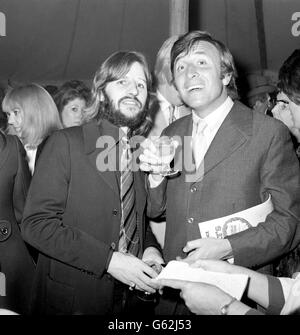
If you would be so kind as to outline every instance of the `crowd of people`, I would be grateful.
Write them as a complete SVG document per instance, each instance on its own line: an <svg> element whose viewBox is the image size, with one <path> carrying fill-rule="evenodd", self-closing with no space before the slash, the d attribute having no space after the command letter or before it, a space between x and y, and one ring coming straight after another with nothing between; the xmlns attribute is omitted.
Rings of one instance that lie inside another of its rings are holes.
<svg viewBox="0 0 300 335"><path fill-rule="evenodd" d="M155 315L223 314L290 314L300 312L300 299L296 292L300 283L300 277L293 274L300 270L300 173L299 166L300 148L300 49L293 52L280 67L277 87L265 84L248 93L249 107L239 101L237 72L231 52L224 44L203 31L192 31L180 36L173 36L165 41L158 53L153 75L144 55L136 51L117 51L107 58L96 71L91 89L79 80L68 81L55 89L32 83L8 88L3 97L2 108L7 118L0 133L0 268L6 279L6 295L0 298L0 312L36 315L58 315L91 314L120 316ZM248 274L249 282L244 297L240 302L216 286L186 281L155 279L164 265L175 259L203 269L218 272ZM202 236L198 224L253 208L268 199L272 200L272 211L256 226L219 238ZM169 153L163 157L161 139L169 138Z"/></svg>

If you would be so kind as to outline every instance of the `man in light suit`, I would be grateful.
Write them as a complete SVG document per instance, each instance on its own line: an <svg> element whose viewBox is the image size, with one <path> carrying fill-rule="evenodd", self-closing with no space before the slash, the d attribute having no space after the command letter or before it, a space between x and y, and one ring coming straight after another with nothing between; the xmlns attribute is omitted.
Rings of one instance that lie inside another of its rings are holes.
<svg viewBox="0 0 300 335"><path fill-rule="evenodd" d="M148 92L151 86L151 76L144 56L136 52L117 52L108 58L96 72L93 84L93 97L92 106L85 113L86 123L82 126L68 128L53 134L48 140L39 159L27 199L22 226L23 238L40 251L34 285L32 301L32 313L45 314L80 314L121 315L141 312L141 307L134 308L138 301L135 297L135 292L140 291L154 293L157 286L149 279L156 276L156 272L145 261L162 262L157 243L150 229L145 224L145 213L147 202L144 174L131 168L119 169L125 156L129 165L130 148L128 148L128 139L134 135L142 135L149 125L148 112L149 97Z"/></svg>
<svg viewBox="0 0 300 335"><path fill-rule="evenodd" d="M152 106L151 110L153 121L153 126L148 136L149 139L153 136L160 136L163 130L169 125L176 120L191 113L191 109L184 105L184 104L180 97L178 92L174 86L172 78L172 74L170 68L170 62L171 50L174 43L178 38L178 35L174 35L165 40L157 54L154 70L154 80L155 84L157 101ZM165 220L158 220L158 222L154 221L150 221L151 228L161 246L164 246L165 230Z"/></svg>
<svg viewBox="0 0 300 335"><path fill-rule="evenodd" d="M181 36L175 43L171 52L171 67L175 85L182 99L193 111L191 116L187 116L173 123L162 134L169 136L179 136L183 144L185 137L189 136L195 164L199 153L203 151L204 158L195 174L197 178L193 180L189 178L191 174L184 165L180 175L175 178L164 178L159 175L158 155L153 145L149 144L140 158L142 163L141 168L153 172L149 178L151 196L152 216L158 216L165 213L167 222L164 256L167 262L179 256L190 263L202 258L223 259L234 258L235 264L253 268L259 268L270 263L296 246L300 239L299 224L300 213L299 188L299 166L292 145L288 129L276 120L251 110L237 101L233 101L231 97L236 96L235 78L236 74L232 56L226 47L207 33L199 31L193 31ZM252 207L265 201L271 194L274 210L257 226L222 239L208 238L201 238L198 223L226 216ZM165 291L158 310L160 314L188 313L177 293ZM197 125L206 123L201 132L197 132ZM195 145L201 137L202 145Z"/></svg>

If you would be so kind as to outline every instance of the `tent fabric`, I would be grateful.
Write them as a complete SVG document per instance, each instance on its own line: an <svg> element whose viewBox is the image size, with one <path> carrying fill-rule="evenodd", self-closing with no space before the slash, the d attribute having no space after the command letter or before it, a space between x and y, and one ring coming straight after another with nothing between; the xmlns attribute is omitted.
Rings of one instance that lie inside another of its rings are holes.
<svg viewBox="0 0 300 335"><path fill-rule="evenodd" d="M164 40L168 37L170 24L170 0L0 0L0 12L6 16L6 36L0 38L0 82L12 82L35 81L49 84L71 79L90 80L97 68L106 57L115 51L123 49L133 49L143 52L153 67L156 54ZM206 30L226 44L233 54L240 73L251 73L261 70L261 64L255 8L255 2L261 1L265 35L267 69L274 76L282 63L293 50L300 47L300 13L299 0L189 0L190 29Z"/></svg>
<svg viewBox="0 0 300 335"><path fill-rule="evenodd" d="M144 53L152 66L157 51L162 43L168 36L169 23L168 19L169 1L153 0L17 0L0 0L0 11L6 15L6 37L0 37L0 80L5 81L32 81L49 83L72 79L90 79L101 62L113 52L122 49L134 49Z"/></svg>

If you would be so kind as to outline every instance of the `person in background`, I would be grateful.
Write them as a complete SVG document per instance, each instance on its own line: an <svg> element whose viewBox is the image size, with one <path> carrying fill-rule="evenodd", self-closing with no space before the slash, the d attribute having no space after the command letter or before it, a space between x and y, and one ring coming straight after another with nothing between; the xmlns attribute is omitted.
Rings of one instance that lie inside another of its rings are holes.
<svg viewBox="0 0 300 335"><path fill-rule="evenodd" d="M28 314L32 284L34 276L35 267L26 244L21 237L20 226L27 193L31 178L27 163L25 158L26 154L22 144L16 136L6 135L0 130L0 308L8 309L21 314Z"/></svg>
<svg viewBox="0 0 300 335"><path fill-rule="evenodd" d="M294 149L300 163L300 49L296 49L283 63L279 71L279 78L278 87L279 91L276 98L276 104L272 110L273 116L284 123L289 129L291 133L294 145ZM300 244L295 249L279 261L277 268L277 275L280 276L291 277L293 273L300 270Z"/></svg>
<svg viewBox="0 0 300 335"><path fill-rule="evenodd" d="M148 107L150 99L151 75L145 58L142 54L131 51L121 51L113 54L104 61L94 75L92 104L85 112L83 126L66 128L53 134L48 140L42 152L30 186L22 223L22 233L25 240L40 251L32 300L32 311L38 314L66 314L139 315L145 311L137 297L139 292L155 293L157 287L150 279L157 275L148 262L163 263L159 246L149 227L145 222L147 199L145 174L132 168L130 140L135 135L143 135L148 129L150 120Z"/></svg>
<svg viewBox="0 0 300 335"><path fill-rule="evenodd" d="M173 44L178 38L177 34L168 38L163 44L157 54L154 70L154 86L158 103L152 111L154 120L154 124L148 136L160 136L163 129L176 120L192 112L187 106L185 106L178 93L173 83L171 70L170 67L170 55Z"/></svg>
<svg viewBox="0 0 300 335"><path fill-rule="evenodd" d="M64 129L68 127L78 126L82 124L83 118L83 112L90 100L91 96L90 90L88 88L82 81L74 80L70 80L72 81L65 82L57 91L54 97L55 102L57 106Z"/></svg>
<svg viewBox="0 0 300 335"><path fill-rule="evenodd" d="M247 94L247 102L249 107L261 113L266 114L268 109L270 105L270 94L276 90L276 87L270 84L265 76L261 74L254 73L249 75L248 74L248 78L250 89Z"/></svg>
<svg viewBox="0 0 300 335"><path fill-rule="evenodd" d="M193 110L192 114L178 120L165 129L163 135L171 137L177 136L183 143L187 143L183 155L190 153L192 165L183 164L180 175L172 178L165 178L159 174L161 166L159 153L155 146L144 144L144 153L140 156L141 170L150 171L149 182L149 191L151 207L153 217L166 214L166 236L163 254L166 262L174 259L178 256L192 262L201 259L233 259L235 264L272 273L274 260L293 249L300 241L300 201L299 197L300 181L299 165L293 150L290 134L285 126L273 118L251 110L236 100L235 69L233 58L227 47L208 33L199 31L192 31L179 37L172 47L171 56L171 68L176 87L182 99ZM207 237L200 234L199 224L214 219L220 218L249 209L266 201L271 195L273 210L266 216L266 220L253 227L239 231L234 233L229 230L224 233L225 238L217 238L217 235ZM160 314L183 314L187 312L181 304L180 297L172 292L164 292L157 309ZM176 148L175 157L182 153L180 146Z"/></svg>
<svg viewBox="0 0 300 335"><path fill-rule="evenodd" d="M293 140L296 153L299 160L300 160L300 49L296 49L284 62L279 71L279 78L278 87L279 91L276 98L276 104L272 111L274 117L280 120L288 127L290 131L293 136Z"/></svg>
<svg viewBox="0 0 300 335"><path fill-rule="evenodd" d="M32 174L34 171L36 158L38 157L45 141L50 134L54 131L62 128L57 108L50 94L40 85L32 83L30 84L20 86L9 89L4 98L2 105L3 111L6 113L8 121L8 133L11 134L17 135L23 144L26 151L29 168Z"/></svg>
<svg viewBox="0 0 300 335"><path fill-rule="evenodd" d="M7 127L7 118L5 114L2 109L2 102L4 98L5 94L5 90L1 85L0 87L0 130L5 131Z"/></svg>
<svg viewBox="0 0 300 335"><path fill-rule="evenodd" d="M281 315L294 314L300 315L300 273L295 273L292 279L283 277L279 278L262 274L258 272L240 266L232 265L225 261L211 260L198 260L192 266L201 268L208 271L225 273L230 274L246 274L249 278L248 284L246 289L247 297L261 306L266 310L266 314ZM240 301L234 298L216 286L208 284L177 280L162 279L158 281L162 287L169 287L181 291L180 295L191 312L195 314L206 315L261 315L265 314L260 310L253 309Z"/></svg>

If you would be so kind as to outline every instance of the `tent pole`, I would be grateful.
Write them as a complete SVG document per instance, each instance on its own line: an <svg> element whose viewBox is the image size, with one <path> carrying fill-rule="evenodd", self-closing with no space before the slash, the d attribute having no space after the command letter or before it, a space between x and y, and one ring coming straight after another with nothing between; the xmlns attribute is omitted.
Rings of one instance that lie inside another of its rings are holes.
<svg viewBox="0 0 300 335"><path fill-rule="evenodd" d="M263 1L261 0L255 0L255 7L257 26L257 35L259 48L260 58L260 62L261 72L266 69L268 68L267 59L266 41L265 37L264 20L263 5Z"/></svg>
<svg viewBox="0 0 300 335"><path fill-rule="evenodd" d="M169 15L170 19L169 24L169 35L171 36L176 35L180 35L189 31L189 22L188 18L189 10L189 0L169 0Z"/></svg>

